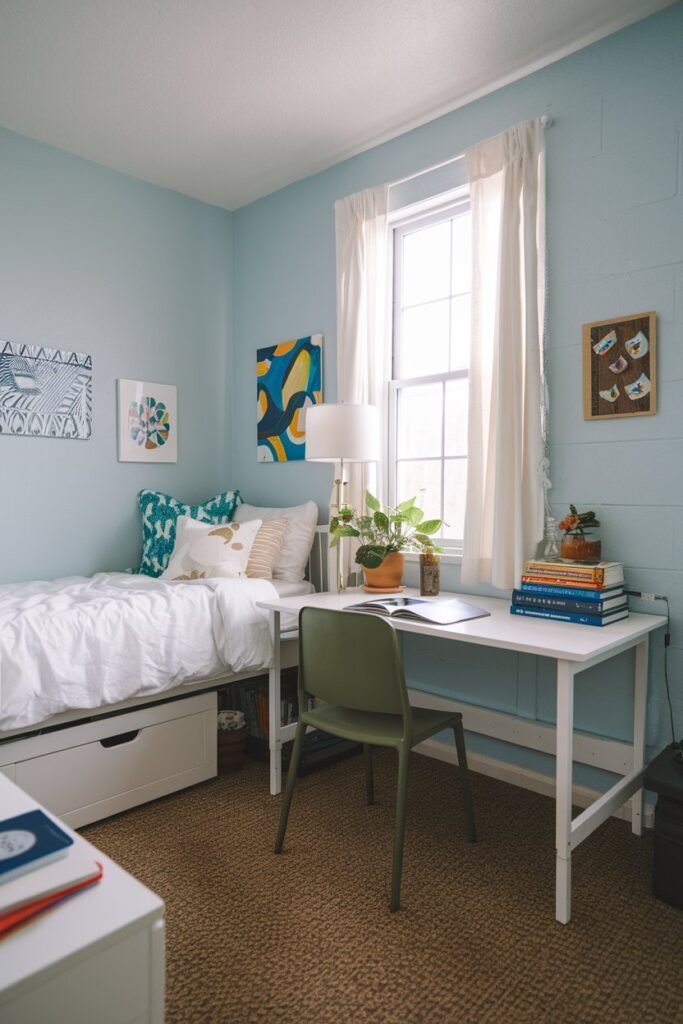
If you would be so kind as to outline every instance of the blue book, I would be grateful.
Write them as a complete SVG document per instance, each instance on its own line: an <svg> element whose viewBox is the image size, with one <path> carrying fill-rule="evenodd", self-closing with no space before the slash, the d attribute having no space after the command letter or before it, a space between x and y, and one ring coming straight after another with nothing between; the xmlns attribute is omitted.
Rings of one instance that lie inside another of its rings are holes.
<svg viewBox="0 0 683 1024"><path fill-rule="evenodd" d="M69 848L73 843L73 838L56 825L43 811L36 810L0 821L0 883L7 882L16 877L35 868L42 867L67 854Z"/></svg>
<svg viewBox="0 0 683 1024"><path fill-rule="evenodd" d="M624 604L619 608L602 615L593 615L526 607L511 605L510 610L511 614L562 621L601 627L628 617L629 613L628 607Z"/></svg>
<svg viewBox="0 0 683 1024"><path fill-rule="evenodd" d="M529 582L522 582L521 591L525 593L542 594L557 597L563 597L595 602L599 602L611 597L622 595L624 590L623 583L608 588L598 589L585 589L578 587L568 587L560 585L544 584Z"/></svg>
<svg viewBox="0 0 683 1024"><path fill-rule="evenodd" d="M601 594L600 600L575 599L571 597L532 593L515 589L512 598L513 604L517 606L534 607L549 610L600 615L610 611L622 608L626 602L626 597L622 591L604 599Z"/></svg>

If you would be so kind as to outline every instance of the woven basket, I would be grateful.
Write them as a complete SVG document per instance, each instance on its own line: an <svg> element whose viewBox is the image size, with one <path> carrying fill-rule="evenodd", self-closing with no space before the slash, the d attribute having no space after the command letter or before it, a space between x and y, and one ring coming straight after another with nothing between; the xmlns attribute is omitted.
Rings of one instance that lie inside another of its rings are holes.
<svg viewBox="0 0 683 1024"><path fill-rule="evenodd" d="M247 734L247 728L245 724L242 728L232 731L217 731L217 764L218 772L222 774L241 769L244 763Z"/></svg>

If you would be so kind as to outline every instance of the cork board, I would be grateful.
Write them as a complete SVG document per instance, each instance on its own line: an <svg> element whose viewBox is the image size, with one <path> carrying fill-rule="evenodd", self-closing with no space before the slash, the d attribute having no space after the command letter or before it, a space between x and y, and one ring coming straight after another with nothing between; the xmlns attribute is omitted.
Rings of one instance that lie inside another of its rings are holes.
<svg viewBox="0 0 683 1024"><path fill-rule="evenodd" d="M656 414L656 312L646 312L628 316L583 324L583 391L585 419L612 418Z"/></svg>

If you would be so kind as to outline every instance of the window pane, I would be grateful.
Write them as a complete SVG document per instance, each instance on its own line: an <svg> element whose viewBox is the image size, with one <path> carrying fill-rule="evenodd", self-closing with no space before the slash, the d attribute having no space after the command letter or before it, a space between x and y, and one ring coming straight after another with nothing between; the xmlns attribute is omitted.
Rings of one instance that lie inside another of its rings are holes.
<svg viewBox="0 0 683 1024"><path fill-rule="evenodd" d="M400 388L398 395L397 454L398 459L409 458L440 457L442 451L443 384L436 384Z"/></svg>
<svg viewBox="0 0 683 1024"><path fill-rule="evenodd" d="M399 462L397 468L397 490L396 499L397 503L415 496L417 505L425 511L425 519L440 518L442 505L441 500L441 460L436 461L423 461Z"/></svg>
<svg viewBox="0 0 683 1024"><path fill-rule="evenodd" d="M445 406L445 456L467 456L468 404L468 395L469 383L467 379L446 381Z"/></svg>
<svg viewBox="0 0 683 1024"><path fill-rule="evenodd" d="M467 294L451 299L451 343L450 370L468 369L470 360L470 324L471 296Z"/></svg>
<svg viewBox="0 0 683 1024"><path fill-rule="evenodd" d="M449 459L445 460L444 499L444 519L448 526L444 526L442 537L461 540L464 533L465 494L467 473L467 459Z"/></svg>
<svg viewBox="0 0 683 1024"><path fill-rule="evenodd" d="M449 299L405 309L401 315L399 357L395 375L400 378L424 376L429 374L445 372L449 369Z"/></svg>
<svg viewBox="0 0 683 1024"><path fill-rule="evenodd" d="M450 222L446 221L429 227L416 230L403 236L403 273L401 302L404 307L448 296L450 292Z"/></svg>
<svg viewBox="0 0 683 1024"><path fill-rule="evenodd" d="M471 215L467 213L455 217L452 222L452 294L468 293L471 289Z"/></svg>

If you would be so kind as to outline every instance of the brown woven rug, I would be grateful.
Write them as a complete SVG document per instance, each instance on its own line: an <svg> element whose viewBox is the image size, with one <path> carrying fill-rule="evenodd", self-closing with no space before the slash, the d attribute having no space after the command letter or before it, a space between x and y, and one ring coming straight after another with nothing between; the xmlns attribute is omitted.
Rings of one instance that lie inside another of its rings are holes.
<svg viewBox="0 0 683 1024"><path fill-rule="evenodd" d="M480 842L472 847L465 839L456 768L413 754L401 911L393 916L388 910L395 763L384 751L376 758L377 807L366 807L362 758L354 757L299 780L283 856L272 853L281 800L268 796L266 765L248 761L244 769L84 829L83 834L164 899L167 913L167 1021L171 1024L421 1024L570 1024L683 1024L683 913L655 900L650 893L652 838L634 838L625 822L611 820L574 854L574 917L569 927L554 922L554 801L474 774L473 778Z"/></svg>

